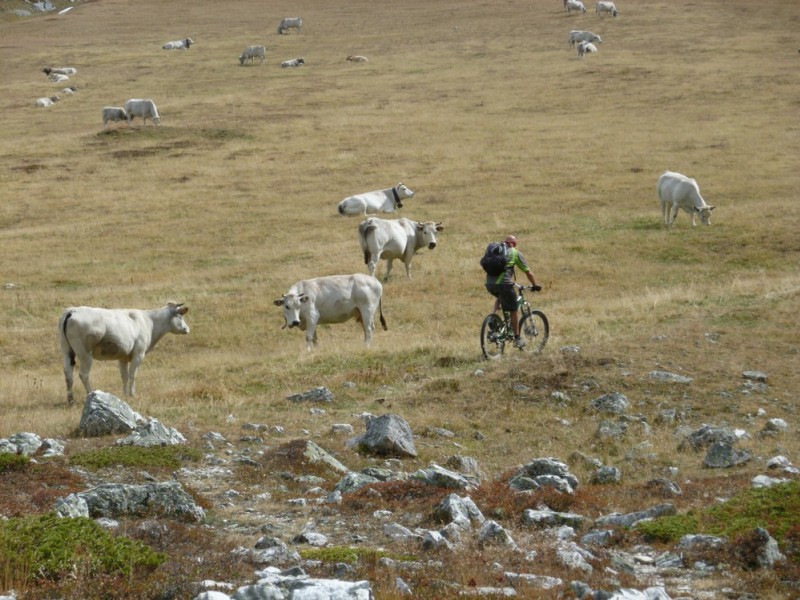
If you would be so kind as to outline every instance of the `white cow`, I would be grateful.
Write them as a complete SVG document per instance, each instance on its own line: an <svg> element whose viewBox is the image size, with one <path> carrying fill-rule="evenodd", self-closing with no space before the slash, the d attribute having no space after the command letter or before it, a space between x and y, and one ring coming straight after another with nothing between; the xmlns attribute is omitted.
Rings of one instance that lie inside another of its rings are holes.
<svg viewBox="0 0 800 600"><path fill-rule="evenodd" d="M380 314L380 321L385 331L387 327L382 312L382 284L372 276L360 274L336 275L300 281L291 286L288 292L273 302L277 306L282 306L285 320L289 328L298 327L305 332L307 350L311 350L312 346L318 344L316 329L319 324L330 324L346 322L354 317L362 322L364 333L364 342L369 346L374 328L374 319L376 312Z"/></svg>
<svg viewBox="0 0 800 600"><path fill-rule="evenodd" d="M128 121L128 116L126 110L122 107L117 107L107 106L102 109L102 117L105 129L110 121L116 122L121 121Z"/></svg>
<svg viewBox="0 0 800 600"><path fill-rule="evenodd" d="M368 58L364 56L360 55L351 55L346 58L346 60L350 62L361 63L368 62Z"/></svg>
<svg viewBox="0 0 800 600"><path fill-rule="evenodd" d="M427 222L418 222L405 218L390 220L370 217L358 225L358 238L370 275L375 276L378 260L386 259L386 271L384 275L384 281L388 280L394 258L403 260L408 278L411 278L410 271L410 263L417 251L423 248L433 249L437 246L436 233L443 230L441 223Z"/></svg>
<svg viewBox="0 0 800 600"><path fill-rule="evenodd" d="M403 206L403 200L410 198L414 196L414 192L402 183L398 183L395 187L363 193L348 197L342 200L338 205L338 212L342 215L355 215L360 214L366 216L368 211L375 212L393 212Z"/></svg>
<svg viewBox="0 0 800 600"><path fill-rule="evenodd" d="M710 225L710 215L716 206L709 206L702 197L696 180L679 173L666 171L659 177L657 184L657 191L664 222L668 226L672 226L681 207L691 216L692 227L696 226L695 217L698 213L703 224Z"/></svg>
<svg viewBox="0 0 800 600"><path fill-rule="evenodd" d="M585 13L587 9L583 3L579 0L566 0L566 8L569 15L573 10L578 11L582 13Z"/></svg>
<svg viewBox="0 0 800 600"><path fill-rule="evenodd" d="M572 30L569 34L568 41L571 46L575 46L578 42L584 41L592 43L603 43L599 35L597 35L590 31Z"/></svg>
<svg viewBox="0 0 800 600"><path fill-rule="evenodd" d="M302 58L296 58L288 60L281 62L281 67L285 68L289 68L298 67L305 64L304 59Z"/></svg>
<svg viewBox="0 0 800 600"><path fill-rule="evenodd" d="M617 17L618 11L614 3L610 1L597 1L595 5L597 15L602 16L604 12L610 13L612 17Z"/></svg>
<svg viewBox="0 0 800 600"><path fill-rule="evenodd" d="M287 33L291 29L296 29L298 33L303 31L303 22L302 18L298 17L284 17L278 25L277 32L279 34Z"/></svg>
<svg viewBox="0 0 800 600"><path fill-rule="evenodd" d="M47 107L51 106L56 102L60 100L59 96L55 95L50 97L43 97L36 100L36 107Z"/></svg>
<svg viewBox="0 0 800 600"><path fill-rule="evenodd" d="M67 75L58 73L51 73L48 77L49 80L54 83L62 83L70 80Z"/></svg>
<svg viewBox="0 0 800 600"><path fill-rule="evenodd" d="M251 64L256 58L260 59L260 65L264 63L266 51L264 45L255 45L253 46L249 46L244 49L239 58L241 65L244 65L245 61L250 60Z"/></svg>
<svg viewBox="0 0 800 600"><path fill-rule="evenodd" d="M145 126L148 118L150 118L152 123L157 126L160 122L160 117L155 103L150 99L130 99L124 103L124 109L127 114L127 118L129 126L134 117L141 117Z"/></svg>
<svg viewBox="0 0 800 600"><path fill-rule="evenodd" d="M47 75L55 74L68 75L72 75L77 73L77 69L73 67L59 67L55 68L49 67L45 67L41 70Z"/></svg>
<svg viewBox="0 0 800 600"><path fill-rule="evenodd" d="M171 302L162 308L151 310L127 309L110 309L87 307L73 307L65 309L59 320L59 338L63 356L68 403L73 404L73 372L77 357L79 364L79 375L87 394L93 391L89 378L93 360L116 360L119 364L124 393L135 396L135 379L136 373L146 354L151 351L159 340L167 333L189 334L189 327L182 318L189 310L184 305Z"/></svg>
<svg viewBox="0 0 800 600"><path fill-rule="evenodd" d="M61 92L62 93L66 95L71 95L77 92L78 87L74 85L62 89Z"/></svg>
<svg viewBox="0 0 800 600"><path fill-rule="evenodd" d="M583 57L587 53L593 53L597 52L597 47L593 44L589 42L585 41L580 41L577 46L577 52L579 57Z"/></svg>
<svg viewBox="0 0 800 600"><path fill-rule="evenodd" d="M192 39L188 37L182 40L171 41L163 44L162 49L168 50L177 49L189 49L192 44L194 43Z"/></svg>

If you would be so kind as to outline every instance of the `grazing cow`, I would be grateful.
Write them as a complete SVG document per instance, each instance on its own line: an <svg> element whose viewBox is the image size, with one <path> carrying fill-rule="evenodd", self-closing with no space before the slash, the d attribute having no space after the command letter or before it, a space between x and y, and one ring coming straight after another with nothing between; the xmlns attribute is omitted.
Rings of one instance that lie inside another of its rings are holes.
<svg viewBox="0 0 800 600"><path fill-rule="evenodd" d="M296 58L288 60L281 62L281 67L285 68L289 68L298 67L305 64L304 58Z"/></svg>
<svg viewBox="0 0 800 600"><path fill-rule="evenodd" d="M580 41L577 46L577 52L579 57L583 57L587 53L592 53L597 52L597 47L593 44L589 42L585 41Z"/></svg>
<svg viewBox="0 0 800 600"><path fill-rule="evenodd" d="M128 121L128 116L126 110L122 107L115 107L107 106L102 109L102 117L105 129L110 121L116 122L121 121Z"/></svg>
<svg viewBox="0 0 800 600"><path fill-rule="evenodd" d="M443 230L441 223L427 222L418 222L405 218L394 220L388 220L372 217L363 221L358 227L358 238L370 275L375 276L378 260L386 259L386 271L384 275L384 281L388 280L394 258L403 260L408 278L411 278L410 271L410 263L417 251L423 248L433 249L437 246L436 233Z"/></svg>
<svg viewBox="0 0 800 600"><path fill-rule="evenodd" d="M47 75L55 74L68 75L72 75L77 73L77 69L73 67L61 67L55 68L49 67L45 67L41 70Z"/></svg>
<svg viewBox="0 0 800 600"><path fill-rule="evenodd" d="M675 172L665 171L659 178L657 184L657 191L664 222L668 226L672 226L681 207L691 216L692 227L696 226L695 217L698 213L703 224L710 225L710 215L716 206L709 206L702 197L696 180Z"/></svg>
<svg viewBox="0 0 800 600"><path fill-rule="evenodd" d="M342 215L354 215L361 214L366 216L368 211L377 212L393 212L403 206L403 200L414 196L414 192L402 183L398 183L395 187L363 193L345 198L338 205L338 212Z"/></svg>
<svg viewBox="0 0 800 600"><path fill-rule="evenodd" d="M79 376L88 395L93 390L88 377L94 360L118 360L125 395L135 395L135 375L146 354L151 351L160 339L167 333L188 334L190 330L183 317L189 310L185 305L169 302L164 308L150 310L128 309L110 309L87 307L72 307L65 310L58 321L60 345L63 356L68 403L73 404L73 372L77 357L79 364Z"/></svg>
<svg viewBox="0 0 800 600"><path fill-rule="evenodd" d="M346 58L346 60L350 62L361 63L368 62L368 58L364 56L358 55L351 55Z"/></svg>
<svg viewBox="0 0 800 600"><path fill-rule="evenodd" d="M160 118L155 103L150 99L130 99L124 103L124 109L127 114L127 118L129 126L134 117L141 117L145 126L148 117L154 125L160 124Z"/></svg>
<svg viewBox="0 0 800 600"><path fill-rule="evenodd" d="M177 49L189 49L192 44L194 43L192 39L188 37L182 40L172 41L163 44L162 49L168 50Z"/></svg>
<svg viewBox="0 0 800 600"><path fill-rule="evenodd" d="M56 102L60 100L59 96L55 95L50 97L43 97L36 100L36 107L47 107L51 106Z"/></svg>
<svg viewBox="0 0 800 600"><path fill-rule="evenodd" d="M249 60L252 64L256 58L260 59L260 64L263 65L265 58L265 47L262 45L256 45L252 46L249 46L244 49L239 58L240 64L244 65L245 61Z"/></svg>
<svg viewBox="0 0 800 600"><path fill-rule="evenodd" d="M566 0L566 6L568 14L571 14L572 11L578 11L582 13L585 13L587 9L583 3L579 0Z"/></svg>
<svg viewBox="0 0 800 600"><path fill-rule="evenodd" d="M578 42L585 41L591 43L603 43L599 35L597 35L590 31L572 30L569 34L568 40L570 45L574 47Z"/></svg>
<svg viewBox="0 0 800 600"><path fill-rule="evenodd" d="M369 346L374 328L374 318L377 311L380 315L380 321L385 331L387 327L382 312L382 284L372 276L358 273L350 275L337 275L298 281L280 298L274 301L275 306L282 306L285 320L289 328L298 327L305 332L307 350L318 343L316 329L319 324L331 324L345 322L354 317L362 323L364 331L364 342Z"/></svg>
<svg viewBox="0 0 800 600"><path fill-rule="evenodd" d="M596 15L602 16L604 12L610 13L612 17L617 17L618 11L614 3L610 1L597 1L595 5L596 9Z"/></svg>
<svg viewBox="0 0 800 600"><path fill-rule="evenodd" d="M303 31L303 22L302 18L298 17L285 17L280 22L277 29L277 33L283 35L281 34L287 33L291 29L296 29L298 33Z"/></svg>

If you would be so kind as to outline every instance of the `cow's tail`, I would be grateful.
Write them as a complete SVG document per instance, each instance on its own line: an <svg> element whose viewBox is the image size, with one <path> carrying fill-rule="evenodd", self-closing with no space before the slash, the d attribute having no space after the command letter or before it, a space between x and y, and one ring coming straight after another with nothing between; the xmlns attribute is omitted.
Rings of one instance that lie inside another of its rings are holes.
<svg viewBox="0 0 800 600"><path fill-rule="evenodd" d="M368 238L369 234L375 231L376 227L372 220L373 219L368 219L359 225L360 238L363 252L364 252L364 264L368 265L371 258L371 253L369 249Z"/></svg>
<svg viewBox="0 0 800 600"><path fill-rule="evenodd" d="M74 366L76 355L67 338L66 331L67 323L75 311L69 310L63 313L59 327L61 347L67 353L70 360L70 364Z"/></svg>
<svg viewBox="0 0 800 600"><path fill-rule="evenodd" d="M382 297L379 301L379 309L380 321L384 331L388 330L386 322L382 312Z"/></svg>

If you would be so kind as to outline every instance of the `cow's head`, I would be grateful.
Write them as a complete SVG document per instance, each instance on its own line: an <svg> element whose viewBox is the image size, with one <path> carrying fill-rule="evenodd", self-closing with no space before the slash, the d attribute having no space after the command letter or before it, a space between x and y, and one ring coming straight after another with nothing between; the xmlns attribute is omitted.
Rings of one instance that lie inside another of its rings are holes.
<svg viewBox="0 0 800 600"><path fill-rule="evenodd" d="M188 334L190 330L183 317L188 311L188 307L181 303L169 302L168 301L167 308L170 314L170 332L178 334Z"/></svg>
<svg viewBox="0 0 800 600"><path fill-rule="evenodd" d="M695 208L696 212L699 214L701 221L704 225L711 225L710 221L711 213L715 208L715 206L707 206L702 208Z"/></svg>
<svg viewBox="0 0 800 600"><path fill-rule="evenodd" d="M436 236L436 232L443 230L443 226L441 223L427 222L418 222L416 226L418 243L416 247L420 248L426 246L431 250L435 248L437 244Z"/></svg>
<svg viewBox="0 0 800 600"><path fill-rule="evenodd" d="M288 326L290 328L300 326L301 322L301 312L303 305L309 301L309 297L304 294L286 294L274 301L275 306L283 306L283 314L285 321L284 327Z"/></svg>

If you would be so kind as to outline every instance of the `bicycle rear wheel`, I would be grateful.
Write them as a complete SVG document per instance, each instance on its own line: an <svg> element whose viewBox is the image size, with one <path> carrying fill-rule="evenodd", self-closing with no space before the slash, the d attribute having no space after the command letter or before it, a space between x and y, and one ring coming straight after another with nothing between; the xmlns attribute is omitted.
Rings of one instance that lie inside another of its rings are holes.
<svg viewBox="0 0 800 600"><path fill-rule="evenodd" d="M534 310L529 313L524 315L520 322L520 331L525 337L528 343L525 349L531 352L540 352L546 344L549 336L549 324L546 316L540 311Z"/></svg>
<svg viewBox="0 0 800 600"><path fill-rule="evenodd" d="M503 322L497 314L488 314L483 322L481 329L481 347L484 357L488 359L494 359L498 358L503 354L505 343L505 336L503 330Z"/></svg>

